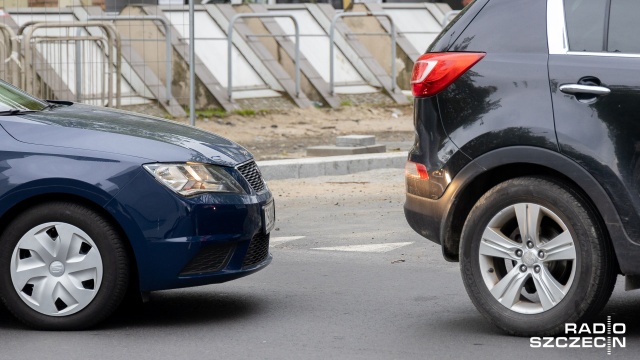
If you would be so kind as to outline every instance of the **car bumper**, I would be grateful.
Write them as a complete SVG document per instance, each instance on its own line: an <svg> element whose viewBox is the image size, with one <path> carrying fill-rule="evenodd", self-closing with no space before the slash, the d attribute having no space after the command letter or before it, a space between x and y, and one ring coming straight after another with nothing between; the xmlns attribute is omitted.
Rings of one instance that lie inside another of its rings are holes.
<svg viewBox="0 0 640 360"><path fill-rule="evenodd" d="M134 255L140 291L150 291L195 286L225 282L251 274L266 267L272 260L269 250L269 234L264 225L264 207L273 201L272 193L267 188L259 193L237 194L208 193L187 198L177 195L157 182L152 176L145 172L141 173L119 193L107 208L121 225L129 240Z"/></svg>
<svg viewBox="0 0 640 360"><path fill-rule="evenodd" d="M404 207L405 218L413 230L427 239L441 245L440 234L441 226L444 210L442 201L424 198L414 194L406 193L406 201Z"/></svg>
<svg viewBox="0 0 640 360"><path fill-rule="evenodd" d="M140 291L151 291L196 286L226 282L252 274L266 267L272 260L272 256L269 252L269 236L258 233L252 237L247 237L243 234L238 234L222 237L214 237L208 236L172 239L149 243L147 255L150 261L139 262L140 278Z"/></svg>

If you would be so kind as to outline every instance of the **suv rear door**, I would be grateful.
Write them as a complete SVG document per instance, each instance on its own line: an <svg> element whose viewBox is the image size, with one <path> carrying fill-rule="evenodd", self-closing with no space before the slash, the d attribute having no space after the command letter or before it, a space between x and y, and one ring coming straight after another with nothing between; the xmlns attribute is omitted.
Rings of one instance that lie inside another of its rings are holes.
<svg viewBox="0 0 640 360"><path fill-rule="evenodd" d="M640 10L640 0L548 0L549 73L556 128L560 151L580 164L592 174L612 199L629 237L633 240L640 240L640 134L640 22L636 21Z"/></svg>

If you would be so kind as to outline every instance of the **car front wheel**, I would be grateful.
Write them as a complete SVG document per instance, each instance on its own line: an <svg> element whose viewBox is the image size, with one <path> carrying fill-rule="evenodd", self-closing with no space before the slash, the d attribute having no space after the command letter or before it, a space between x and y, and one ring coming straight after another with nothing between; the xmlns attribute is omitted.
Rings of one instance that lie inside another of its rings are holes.
<svg viewBox="0 0 640 360"><path fill-rule="evenodd" d="M566 324L580 322L597 313L603 308L612 292L617 274L614 254L602 228L585 199L567 187L548 179L523 177L503 182L490 190L476 203L465 222L460 245L460 258L463 281L467 291L474 304L483 315L500 328L511 334L523 336L542 336L560 333Z"/></svg>
<svg viewBox="0 0 640 360"><path fill-rule="evenodd" d="M128 264L125 250L115 228L105 218L90 208L69 202L52 202L33 207L18 215L0 236L0 264L3 268L0 272L0 296L7 307L18 319L35 328L53 330L74 330L89 327L103 320L116 309L125 294L128 282Z"/></svg>

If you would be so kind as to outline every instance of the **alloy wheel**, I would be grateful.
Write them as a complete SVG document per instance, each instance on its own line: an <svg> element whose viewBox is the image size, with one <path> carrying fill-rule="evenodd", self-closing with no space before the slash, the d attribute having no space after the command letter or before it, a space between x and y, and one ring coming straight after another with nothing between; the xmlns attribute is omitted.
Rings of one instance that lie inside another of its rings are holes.
<svg viewBox="0 0 640 360"><path fill-rule="evenodd" d="M479 250L479 264L484 282L493 297L501 304L512 311L523 314L535 314L550 310L564 299L572 285L577 267L577 259L574 238L564 222L553 212L547 208L533 203L518 203L503 209L491 219L483 233Z"/></svg>

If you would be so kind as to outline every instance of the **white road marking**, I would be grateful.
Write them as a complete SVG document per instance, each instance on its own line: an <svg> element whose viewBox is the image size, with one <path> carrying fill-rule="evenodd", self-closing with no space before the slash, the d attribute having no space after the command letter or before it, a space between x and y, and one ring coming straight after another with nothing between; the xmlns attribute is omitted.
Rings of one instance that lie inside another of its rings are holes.
<svg viewBox="0 0 640 360"><path fill-rule="evenodd" d="M376 253L382 253L390 251L406 246L413 244L413 242L402 242L398 243L371 244L359 245L348 245L344 246L328 247L314 248L311 250L334 251L357 252Z"/></svg>
<svg viewBox="0 0 640 360"><path fill-rule="evenodd" d="M287 242L298 240L305 238L305 236L291 236L287 237L271 237L269 241L270 245L270 247L276 246Z"/></svg>

